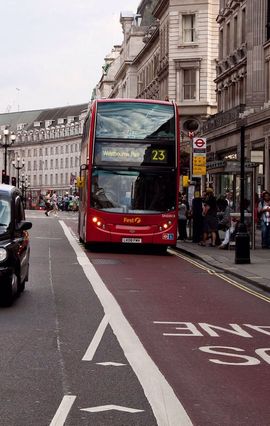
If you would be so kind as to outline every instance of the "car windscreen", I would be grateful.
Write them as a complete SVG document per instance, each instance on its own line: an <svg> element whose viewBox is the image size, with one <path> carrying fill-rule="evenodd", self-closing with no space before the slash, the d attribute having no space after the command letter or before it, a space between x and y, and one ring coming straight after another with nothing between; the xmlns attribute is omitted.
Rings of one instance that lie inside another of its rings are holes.
<svg viewBox="0 0 270 426"><path fill-rule="evenodd" d="M10 223L11 219L11 211L10 200L5 194L0 192L0 234L1 234L5 233Z"/></svg>

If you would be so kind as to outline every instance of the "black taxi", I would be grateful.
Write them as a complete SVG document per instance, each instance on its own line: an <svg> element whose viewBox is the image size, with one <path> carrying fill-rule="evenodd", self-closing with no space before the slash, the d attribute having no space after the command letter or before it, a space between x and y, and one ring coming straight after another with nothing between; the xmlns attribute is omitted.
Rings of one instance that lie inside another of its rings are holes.
<svg viewBox="0 0 270 426"><path fill-rule="evenodd" d="M30 248L28 230L32 227L32 223L25 220L25 214L21 191L16 187L4 184L0 184L0 305L11 305L15 297L19 295L25 288L25 283L28 279Z"/></svg>

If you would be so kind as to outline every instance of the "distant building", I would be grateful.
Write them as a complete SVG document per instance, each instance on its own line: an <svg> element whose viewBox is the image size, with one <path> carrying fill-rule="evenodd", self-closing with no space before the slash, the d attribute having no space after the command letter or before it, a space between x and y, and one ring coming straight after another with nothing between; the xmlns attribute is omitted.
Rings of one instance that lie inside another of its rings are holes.
<svg viewBox="0 0 270 426"><path fill-rule="evenodd" d="M89 104L78 105L47 109L0 114L0 133L2 137L1 142L4 143L4 130L9 129L9 136L13 133L16 137L15 141L7 148L7 173L10 177L17 177L17 171L12 163L19 157L21 166L24 159L24 167L19 171L20 175L20 186L27 181L27 190L34 199L39 194L43 194L49 189L56 190L58 194L63 195L66 191L70 192L75 190L75 180L79 173L80 163L80 157L81 139L83 120ZM0 147L0 168L3 169L4 165L4 149Z"/></svg>

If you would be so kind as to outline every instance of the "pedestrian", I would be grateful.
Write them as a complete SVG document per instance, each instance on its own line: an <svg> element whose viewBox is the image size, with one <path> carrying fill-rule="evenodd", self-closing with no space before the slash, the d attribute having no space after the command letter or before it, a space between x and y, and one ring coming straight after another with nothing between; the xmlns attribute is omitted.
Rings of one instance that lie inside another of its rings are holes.
<svg viewBox="0 0 270 426"><path fill-rule="evenodd" d="M192 242L194 243L198 243L202 240L203 232L203 197L200 196L199 188L196 188L194 197L192 200L192 204L190 212L190 218L192 221Z"/></svg>
<svg viewBox="0 0 270 426"><path fill-rule="evenodd" d="M45 215L48 216L49 216L51 209L51 191L47 191L47 194L46 192L44 203L45 201Z"/></svg>
<svg viewBox="0 0 270 426"><path fill-rule="evenodd" d="M178 239L184 241L187 239L187 229L186 231L187 223L187 214L188 212L187 205L183 196L181 195L179 195L178 214L178 231L179 235Z"/></svg>
<svg viewBox="0 0 270 426"><path fill-rule="evenodd" d="M218 214L217 212L218 220L218 231L223 231L224 233L224 238L222 242L219 246L218 248L221 249L228 249L230 240L230 235L233 230L231 226L231 219L230 214L233 210L231 206L229 205L228 200L224 198L220 198L217 202L218 208Z"/></svg>
<svg viewBox="0 0 270 426"><path fill-rule="evenodd" d="M213 189L209 187L206 191L206 196L203 203L203 240L198 244L202 246L206 246L206 243L210 236L211 241L210 246L215 247L216 246L218 230L217 207L216 198L213 193Z"/></svg>
<svg viewBox="0 0 270 426"><path fill-rule="evenodd" d="M58 216L58 210L59 212L58 203L58 197L56 193L56 191L54 191L51 197L52 211L55 216Z"/></svg>
<svg viewBox="0 0 270 426"><path fill-rule="evenodd" d="M270 249L270 194L268 191L264 191L262 198L258 205L258 216L260 217L261 227L261 240L262 248L265 249Z"/></svg>

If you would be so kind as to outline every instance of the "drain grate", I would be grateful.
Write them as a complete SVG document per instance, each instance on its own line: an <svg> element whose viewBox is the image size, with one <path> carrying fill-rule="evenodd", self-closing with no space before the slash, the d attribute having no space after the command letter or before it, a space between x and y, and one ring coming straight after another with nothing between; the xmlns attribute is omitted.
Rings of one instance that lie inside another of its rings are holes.
<svg viewBox="0 0 270 426"><path fill-rule="evenodd" d="M116 259L112 259L104 258L106 259L99 258L95 258L97 259L91 259L92 264L101 265L109 265L120 264L121 262L122 261Z"/></svg>

